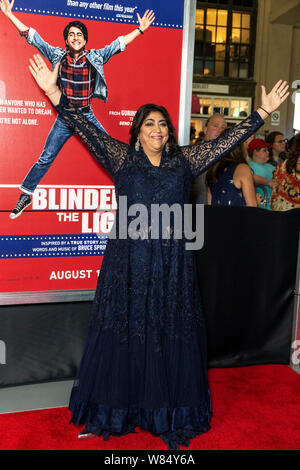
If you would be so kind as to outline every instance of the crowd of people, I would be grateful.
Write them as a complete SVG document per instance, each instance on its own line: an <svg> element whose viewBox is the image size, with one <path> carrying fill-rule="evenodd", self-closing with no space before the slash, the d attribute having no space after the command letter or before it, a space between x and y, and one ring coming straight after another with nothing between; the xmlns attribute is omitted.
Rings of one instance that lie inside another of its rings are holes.
<svg viewBox="0 0 300 470"><path fill-rule="evenodd" d="M267 134L264 139L254 134L245 142L211 168L203 175L194 180L191 191L191 202L211 205L260 207L269 210L283 211L300 208L300 134L296 134L291 140L286 139L283 132L275 131ZM227 130L227 124L224 117L219 114L213 114L207 121L202 132L198 137L194 136L194 143L209 141L217 138Z"/></svg>

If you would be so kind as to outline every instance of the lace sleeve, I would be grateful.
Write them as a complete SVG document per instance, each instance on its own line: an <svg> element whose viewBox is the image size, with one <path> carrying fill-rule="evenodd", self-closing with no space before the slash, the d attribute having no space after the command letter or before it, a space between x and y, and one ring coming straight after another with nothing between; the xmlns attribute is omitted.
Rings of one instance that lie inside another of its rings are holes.
<svg viewBox="0 0 300 470"><path fill-rule="evenodd" d="M222 158L252 135L265 123L257 112L253 112L250 116L232 129L228 131L221 137L212 141L181 147L182 154L188 163L191 173L195 177L204 172Z"/></svg>
<svg viewBox="0 0 300 470"><path fill-rule="evenodd" d="M112 177L121 169L129 150L129 146L125 143L111 137L104 132L100 131L97 127L86 118L83 113L73 108L63 96L61 101L55 108L63 119L69 126L80 138L87 147L91 154L100 166L101 165Z"/></svg>

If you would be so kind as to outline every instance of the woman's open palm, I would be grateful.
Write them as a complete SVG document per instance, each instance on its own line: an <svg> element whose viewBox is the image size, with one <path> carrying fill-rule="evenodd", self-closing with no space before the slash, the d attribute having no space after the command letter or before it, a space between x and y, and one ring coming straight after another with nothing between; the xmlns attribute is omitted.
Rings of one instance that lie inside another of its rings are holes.
<svg viewBox="0 0 300 470"><path fill-rule="evenodd" d="M262 86L262 99L261 97L262 106L267 112L271 113L277 109L287 98L289 95L289 91L288 93L289 86L286 81L279 80L268 95L267 95L265 86Z"/></svg>

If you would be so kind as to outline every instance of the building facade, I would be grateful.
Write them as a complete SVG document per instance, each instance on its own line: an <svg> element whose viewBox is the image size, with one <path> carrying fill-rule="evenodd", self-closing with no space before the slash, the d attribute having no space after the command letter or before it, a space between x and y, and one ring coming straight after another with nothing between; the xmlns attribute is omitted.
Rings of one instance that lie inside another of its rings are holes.
<svg viewBox="0 0 300 470"><path fill-rule="evenodd" d="M293 94L300 83L300 57L298 53L300 44L300 0L292 0L284 2L280 0L215 0L205 2L197 1L195 29L195 37L192 104L191 119L192 138L196 138L202 130L208 117L215 113L223 113L229 125L239 122L260 104L261 85L264 84L268 91L278 79L287 80L291 86L291 98L266 123L261 133L265 134L274 130L280 130L289 138L293 133L294 103Z"/></svg>

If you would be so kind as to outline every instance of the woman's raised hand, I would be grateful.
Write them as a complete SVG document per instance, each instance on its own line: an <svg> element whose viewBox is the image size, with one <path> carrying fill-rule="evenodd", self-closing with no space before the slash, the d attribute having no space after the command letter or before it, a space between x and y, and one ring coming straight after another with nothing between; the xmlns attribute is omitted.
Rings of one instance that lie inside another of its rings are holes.
<svg viewBox="0 0 300 470"><path fill-rule="evenodd" d="M41 55L35 53L33 57L30 61L29 69L36 82L41 89L47 93L53 91L57 84L58 73L59 67L59 62L55 67L53 71L50 70Z"/></svg>
<svg viewBox="0 0 300 470"><path fill-rule="evenodd" d="M262 108L266 110L270 114L273 112L286 100L290 93L288 92L289 86L286 81L279 80L273 88L271 92L267 95L265 86L262 86L262 95L261 99L262 103Z"/></svg>
<svg viewBox="0 0 300 470"><path fill-rule="evenodd" d="M41 89L49 96L53 104L58 104L61 94L61 93L57 85L57 81L59 68L60 63L57 63L53 71L50 70L41 55L35 54L30 61L29 69L36 82Z"/></svg>

